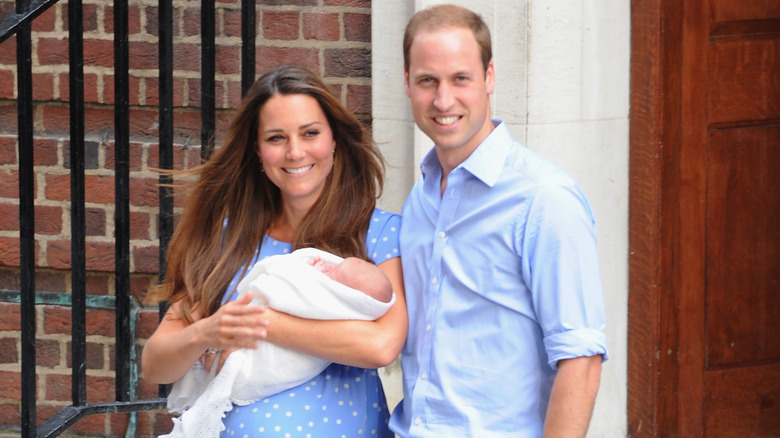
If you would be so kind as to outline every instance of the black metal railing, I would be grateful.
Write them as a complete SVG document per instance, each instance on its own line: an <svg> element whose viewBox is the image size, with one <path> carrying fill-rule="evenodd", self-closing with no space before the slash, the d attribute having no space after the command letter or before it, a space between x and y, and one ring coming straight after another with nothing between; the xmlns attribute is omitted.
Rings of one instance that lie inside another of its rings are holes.
<svg viewBox="0 0 780 438"><path fill-rule="evenodd" d="M68 0L69 63L71 232L72 289L68 299L72 310L72 403L40 425L36 425L36 370L35 305L64 300L36 290L35 279L34 161L32 45L31 22L54 4L57 0L17 0L15 12L0 20L0 44L14 34L17 45L17 96L19 161L20 291L3 291L3 298L12 301L17 298L20 303L22 352L21 431L23 437L56 437L85 416L93 414L139 411L164 407L167 388L161 386L159 399L138 400L135 393L137 370L134 327L137 308L130 295L130 184L129 161L130 141L128 0L114 0L115 228L115 268L116 288L114 297L99 297L86 295L85 218L85 130L83 54L83 13L81 0ZM86 308L101 307L114 308L116 315L116 395L114 402L89 404L86 399ZM159 166L165 170L173 167L173 9L171 0L159 0ZM201 158L206 160L212 151L215 126L215 17L213 0L201 0L202 59L201 68ZM242 25L241 78L242 95L251 86L255 75L255 0L241 0ZM165 277L164 255L173 229L173 200L171 190L163 184L172 182L162 175L159 199L160 279Z"/></svg>

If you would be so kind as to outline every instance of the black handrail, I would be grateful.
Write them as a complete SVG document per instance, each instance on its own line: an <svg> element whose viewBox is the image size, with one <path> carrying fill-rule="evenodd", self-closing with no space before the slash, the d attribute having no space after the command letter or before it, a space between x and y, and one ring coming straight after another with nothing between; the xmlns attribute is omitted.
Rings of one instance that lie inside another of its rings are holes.
<svg viewBox="0 0 780 438"><path fill-rule="evenodd" d="M136 411L158 409L166 404L164 399L159 399L155 400L149 400L122 402L97 403L81 406L68 406L53 416L43 425L39 428L37 438L51 438L56 437L63 433L80 419L86 415L110 413L135 412Z"/></svg>
<svg viewBox="0 0 780 438"><path fill-rule="evenodd" d="M15 12L3 18L0 22L0 44L11 36L18 33L23 26L28 25L37 17L59 0L38 0L28 1L17 0Z"/></svg>

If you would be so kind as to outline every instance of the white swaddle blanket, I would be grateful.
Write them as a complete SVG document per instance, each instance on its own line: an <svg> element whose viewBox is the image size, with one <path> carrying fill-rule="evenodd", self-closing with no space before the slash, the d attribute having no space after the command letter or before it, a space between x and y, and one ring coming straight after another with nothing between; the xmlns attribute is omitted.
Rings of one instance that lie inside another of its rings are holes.
<svg viewBox="0 0 780 438"><path fill-rule="evenodd" d="M161 436L166 438L183 437L190 438L217 437L224 428L222 421L224 414L232 408L232 404L245 405L303 383L323 371L331 362L262 341L257 349L243 349L231 353L217 376L206 371L199 360L181 379L174 383L167 402L169 412L183 412L180 417L173 419L174 427L170 434ZM307 319L343 319L374 320L386 313L395 301L395 294L387 304L329 278L306 261L318 257L328 263L340 263L343 259L333 254L312 248L302 248L290 254L267 257L254 265L237 287L239 297L250 291L254 294L252 302Z"/></svg>

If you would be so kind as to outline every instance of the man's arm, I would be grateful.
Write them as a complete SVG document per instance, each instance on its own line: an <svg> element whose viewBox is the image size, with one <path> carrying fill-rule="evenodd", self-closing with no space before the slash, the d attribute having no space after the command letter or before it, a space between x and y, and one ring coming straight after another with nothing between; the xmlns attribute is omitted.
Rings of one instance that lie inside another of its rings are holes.
<svg viewBox="0 0 780 438"><path fill-rule="evenodd" d="M544 428L544 438L562 438L585 437L588 429L600 381L602 355L595 356L566 359L558 362L558 371L554 381L546 416Z"/></svg>

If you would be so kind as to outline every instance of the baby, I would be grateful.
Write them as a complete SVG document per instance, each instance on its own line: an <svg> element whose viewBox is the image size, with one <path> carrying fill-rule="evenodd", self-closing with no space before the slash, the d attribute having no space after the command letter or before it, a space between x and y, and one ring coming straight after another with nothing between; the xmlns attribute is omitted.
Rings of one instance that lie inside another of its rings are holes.
<svg viewBox="0 0 780 438"><path fill-rule="evenodd" d="M371 297L384 303L389 303L393 295L392 286L387 276L375 265L362 259L355 257L348 257L339 263L328 262L320 257L315 256L308 259L307 263L330 278L346 286L364 293Z"/></svg>
<svg viewBox="0 0 780 438"><path fill-rule="evenodd" d="M239 296L251 291L254 295L254 303L302 318L375 320L389 310L395 299L389 279L377 266L360 258L350 257L343 259L330 253L312 248L303 248L288 254L268 257L255 264L236 287ZM206 430L218 434L223 429L222 414L231 409L233 403L242 406L300 384L318 374L331 363L327 360L288 349L266 342L261 342L256 349L243 349L231 352L217 375L215 366L211 374L199 361L176 383L168 397L168 407L171 412L182 412L181 416L174 420L174 428L166 438L188 438Z"/></svg>

